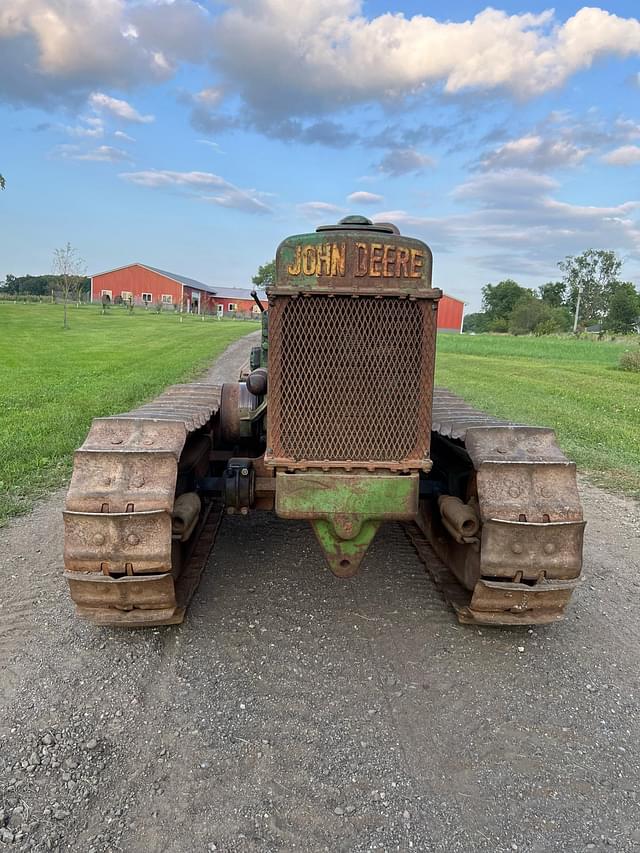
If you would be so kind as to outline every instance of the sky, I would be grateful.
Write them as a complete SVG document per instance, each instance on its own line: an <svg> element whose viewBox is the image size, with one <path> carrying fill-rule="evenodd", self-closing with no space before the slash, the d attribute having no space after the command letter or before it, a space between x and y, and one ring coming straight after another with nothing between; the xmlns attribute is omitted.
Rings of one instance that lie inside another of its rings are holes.
<svg viewBox="0 0 640 853"><path fill-rule="evenodd" d="M491 6L470 0L449 3L403 0L0 0L0 169L7 187L0 195L0 276L50 273L54 249L70 242L85 261L89 275L137 261L222 286L249 287L258 266L274 257L276 245L289 234L306 232L354 213L397 224L402 233L425 240L434 252L434 284L479 310L482 286L509 277L530 288L560 278L557 261L590 248L615 249L624 260L623 277L640 285L640 2L627 0L588 7L578 3L504 2Z"/></svg>

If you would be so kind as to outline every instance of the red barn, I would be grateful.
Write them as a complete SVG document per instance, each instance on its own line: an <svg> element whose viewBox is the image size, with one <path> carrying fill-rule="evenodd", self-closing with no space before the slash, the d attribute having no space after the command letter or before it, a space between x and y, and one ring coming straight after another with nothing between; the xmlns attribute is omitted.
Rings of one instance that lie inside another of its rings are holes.
<svg viewBox="0 0 640 853"><path fill-rule="evenodd" d="M113 303L123 302L143 306L154 306L160 304L166 309L171 308L197 314L208 313L222 315L241 313L256 313L258 309L248 291L234 288L219 288L182 275L138 263L125 266L94 275L91 279L91 300L101 302L104 298Z"/></svg>
<svg viewBox="0 0 640 853"><path fill-rule="evenodd" d="M438 303L437 322L438 331L460 333L462 329L464 310L464 301L445 294Z"/></svg>
<svg viewBox="0 0 640 853"><path fill-rule="evenodd" d="M217 313L223 315L240 313L241 314L259 314L260 310L247 290L236 288L216 287L214 298Z"/></svg>

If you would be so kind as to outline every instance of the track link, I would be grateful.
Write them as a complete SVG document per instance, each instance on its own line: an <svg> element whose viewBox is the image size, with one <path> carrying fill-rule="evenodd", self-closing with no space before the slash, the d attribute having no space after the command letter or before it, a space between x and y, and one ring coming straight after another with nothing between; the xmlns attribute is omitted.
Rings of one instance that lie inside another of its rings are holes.
<svg viewBox="0 0 640 853"><path fill-rule="evenodd" d="M456 461L467 485L467 497L476 498L481 532L469 542L455 541L446 531L432 501L424 501L416 524L404 527L419 556L455 610L461 622L481 624L529 624L553 622L563 618L564 610L578 581L581 569L584 523L577 487L575 466L559 451L553 430L507 423L478 411L450 392L436 387L434 394L432 432L432 452L441 469L450 475Z"/></svg>
<svg viewBox="0 0 640 853"><path fill-rule="evenodd" d="M172 514L176 496L189 490L195 476L207 473L215 419L219 412L220 387L201 384L172 386L152 402L124 415L94 419L86 441L75 454L73 473L63 512L65 532L65 574L78 614L98 624L130 626L174 624L181 622L207 561L221 518L221 508L205 502L193 533L185 544L172 534Z"/></svg>

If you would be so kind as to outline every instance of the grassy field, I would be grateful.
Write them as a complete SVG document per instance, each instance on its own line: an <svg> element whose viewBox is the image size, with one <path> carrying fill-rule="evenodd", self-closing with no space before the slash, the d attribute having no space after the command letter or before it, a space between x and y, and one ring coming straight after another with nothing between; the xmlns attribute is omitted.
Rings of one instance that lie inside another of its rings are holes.
<svg viewBox="0 0 640 853"><path fill-rule="evenodd" d="M529 424L551 426L556 430L561 447L594 482L611 490L638 497L640 493L640 374L617 370L618 361L623 350L639 346L637 342L616 343L548 337L471 336L441 335L438 342L436 382L464 396L468 401L498 416Z"/></svg>
<svg viewBox="0 0 640 853"><path fill-rule="evenodd" d="M124 309L112 308L103 316L98 306L72 307L68 309L70 329L62 330L62 306L46 304L13 305L0 303L0 525L10 516L28 510L34 499L64 482L71 469L71 452L83 441L92 417L125 411L142 401L153 397L167 385L195 376L233 341L258 327L257 323L231 320L220 321L187 316L182 323L175 314L156 314L139 310L130 315Z"/></svg>
<svg viewBox="0 0 640 853"><path fill-rule="evenodd" d="M182 324L176 315L124 311L113 307L104 317L95 306L69 309L70 330L62 331L62 307L45 304L19 305L0 304L0 522L29 508L35 498L60 485L70 473L72 451L83 441L92 417L125 411L172 383L193 377L213 360L229 343L257 327L255 323L185 317ZM438 342L437 382L458 392L475 405L504 418L556 428L562 448L593 481L615 491L640 497L640 375L616 369L621 352L638 343L621 344L558 338L441 335Z"/></svg>

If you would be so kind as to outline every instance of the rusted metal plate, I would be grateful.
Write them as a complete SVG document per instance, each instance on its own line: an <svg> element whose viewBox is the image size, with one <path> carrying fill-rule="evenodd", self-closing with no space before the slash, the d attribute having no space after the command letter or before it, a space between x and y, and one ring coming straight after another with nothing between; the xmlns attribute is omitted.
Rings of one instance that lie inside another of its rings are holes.
<svg viewBox="0 0 640 853"><path fill-rule="evenodd" d="M557 445L555 433L553 429L510 425L500 426L471 428L466 431L465 447L476 468L485 462L518 462L541 463L555 462L564 463L569 462Z"/></svg>
<svg viewBox="0 0 640 853"><path fill-rule="evenodd" d="M80 450L75 453L72 477L65 503L66 509L81 512L101 512L106 503L106 512L125 512L130 504L134 512L157 510L172 511L178 466L174 453L161 451L114 451Z"/></svg>
<svg viewBox="0 0 640 853"><path fill-rule="evenodd" d="M550 581L532 586L520 583L498 582L482 579L476 583L472 595L457 580L445 564L434 551L429 541L430 535L428 531L423 532L416 524L405 524L404 528L418 555L440 591L453 608L459 621L464 624L503 625L549 624L561 620L566 606L577 584L578 580Z"/></svg>
<svg viewBox="0 0 640 853"><path fill-rule="evenodd" d="M350 224L341 223L333 227L324 227L313 233L290 236L280 244L276 253L276 285L268 289L268 294L294 294L302 292L364 294L423 295L433 299L440 298L441 292L431 287L432 265L432 253L428 246L420 240L401 236L394 228L373 226L370 221Z"/></svg>
<svg viewBox="0 0 640 853"><path fill-rule="evenodd" d="M433 407L433 429L438 435L461 442L469 457L469 488L477 492L481 522L480 543L460 544L453 542L431 510L419 519L430 542L449 568L467 587L473 587L473 601L452 600L460 622L489 625L547 623L560 619L581 570L584 526L574 467L559 450L553 430L509 423L475 410L456 395L442 388L435 388Z"/></svg>
<svg viewBox="0 0 640 853"><path fill-rule="evenodd" d="M67 571L63 574L68 582L72 599L79 608L114 608L127 611L134 609L156 610L176 607L174 580L171 574L132 576L113 578L98 574Z"/></svg>
<svg viewBox="0 0 640 853"><path fill-rule="evenodd" d="M569 462L531 462L521 463L499 462L483 462L476 473L479 502L483 521L494 518L510 521L520 521L523 514L527 517L523 520L533 522L582 521L582 511L576 482L575 465Z"/></svg>
<svg viewBox="0 0 640 853"><path fill-rule="evenodd" d="M183 422L177 421L166 422L148 418L139 418L120 416L116 417L94 419L86 439L81 449L101 451L112 448L121 452L159 450L172 453L178 459L188 434Z"/></svg>
<svg viewBox="0 0 640 853"><path fill-rule="evenodd" d="M535 586L529 586L525 584L500 582L481 579L476 586L469 606L472 611L508 611L518 614L523 614L528 611L545 610L555 610L561 612L568 602L578 582L574 580L558 581L541 583Z"/></svg>
<svg viewBox="0 0 640 853"><path fill-rule="evenodd" d="M268 445L266 462L281 467L329 467L347 463L350 467L429 468L431 394L433 381L436 323L435 303L384 298L336 296L323 296L294 299L277 297L270 310Z"/></svg>
<svg viewBox="0 0 640 853"><path fill-rule="evenodd" d="M205 425L208 419L199 410L192 412L178 409L168 405L166 406L151 404L128 414L131 419L139 418L144 420L153 419L157 421L176 422L181 422L189 433Z"/></svg>
<svg viewBox="0 0 640 853"><path fill-rule="evenodd" d="M482 528L481 575L515 578L520 573L526 579L536 579L543 574L548 578L575 578L581 571L584 522L531 523L497 520L493 519L484 523Z"/></svg>
<svg viewBox="0 0 640 853"><path fill-rule="evenodd" d="M144 627L152 625L170 625L182 622L189 602L197 587L208 560L222 516L221 508L208 505L192 541L186 546L176 546L182 553L184 565L180 571L179 562L171 573L128 576L116 578L108 577L103 574L67 571L65 575L79 615L95 624L123 627Z"/></svg>
<svg viewBox="0 0 640 853"><path fill-rule="evenodd" d="M63 515L65 527L65 568L70 571L104 572L110 574L128 573L163 572L171 570L171 515L163 511L124 513L92 513L65 511Z"/></svg>

